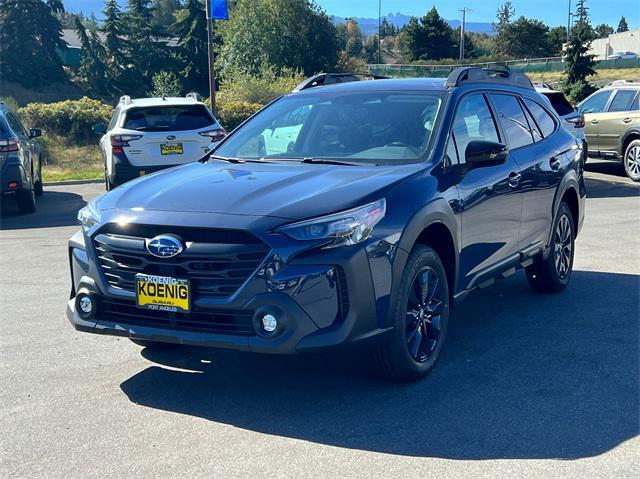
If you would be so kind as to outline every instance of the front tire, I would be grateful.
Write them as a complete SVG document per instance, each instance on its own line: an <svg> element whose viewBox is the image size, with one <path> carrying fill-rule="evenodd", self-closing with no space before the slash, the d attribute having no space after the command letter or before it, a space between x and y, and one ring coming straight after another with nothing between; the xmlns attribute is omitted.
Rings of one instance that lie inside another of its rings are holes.
<svg viewBox="0 0 640 479"><path fill-rule="evenodd" d="M625 172L629 178L636 182L640 181L640 140L634 140L629 143L624 153L623 161Z"/></svg>
<svg viewBox="0 0 640 479"><path fill-rule="evenodd" d="M449 287L445 270L440 258L434 250L425 246L417 246L410 255L398 287L392 298L390 316L394 328L391 334L383 344L378 345L375 354L377 368L381 375L392 380L405 382L414 381L423 377L433 369L445 341L450 312L450 304Z"/></svg>
<svg viewBox="0 0 640 479"><path fill-rule="evenodd" d="M568 284L571 276L574 256L575 222L571 211L567 204L563 202L560 206L553 228L552 239L550 246L551 251L546 260L538 258L534 264L526 268L526 273L529 284L536 291L544 293L556 293L562 291Z"/></svg>

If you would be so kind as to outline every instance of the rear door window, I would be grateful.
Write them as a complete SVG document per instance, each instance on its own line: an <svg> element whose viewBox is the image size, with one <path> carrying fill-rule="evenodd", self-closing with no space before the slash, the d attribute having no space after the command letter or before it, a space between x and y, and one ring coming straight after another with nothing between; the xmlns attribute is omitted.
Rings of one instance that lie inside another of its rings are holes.
<svg viewBox="0 0 640 479"><path fill-rule="evenodd" d="M23 126L11 112L6 113L6 119L8 123L10 128L12 129L15 134L21 135L28 136Z"/></svg>
<svg viewBox="0 0 640 479"><path fill-rule="evenodd" d="M536 102L526 98L524 98L524 103L532 115L540 131L545 138L553 133L556 127L556 123L552 116L541 106Z"/></svg>
<svg viewBox="0 0 640 479"><path fill-rule="evenodd" d="M153 132L176 131L184 131L201 129L213 125L214 121L205 106L199 105L186 105L184 106L170 106L139 108L132 108L127 112L125 122L122 128L134 130Z"/></svg>
<svg viewBox="0 0 640 479"><path fill-rule="evenodd" d="M495 94L491 94L491 99L498 113L499 120L501 124L510 148L515 149L534 143L532 133L524 112L519 102L517 97L511 95Z"/></svg>
<svg viewBox="0 0 640 479"><path fill-rule="evenodd" d="M611 95L611 91L603 91L595 94L586 100L582 104L580 107L580 111L585 114L592 113L598 113L603 112Z"/></svg>
<svg viewBox="0 0 640 479"><path fill-rule="evenodd" d="M563 94L559 92L555 92L551 93L543 93L550 101L553 108L558 115L563 116L567 115L574 112L574 108L572 106Z"/></svg>
<svg viewBox="0 0 640 479"><path fill-rule="evenodd" d="M466 148L471 141L478 140L495 142L499 142L499 136L493 116L484 96L481 94L475 94L464 97L458 105L453 124L452 132L455 142L460 163L465 163L465 158Z"/></svg>
<svg viewBox="0 0 640 479"><path fill-rule="evenodd" d="M632 108L633 102L637 94L637 90L618 90L612 100L609 107L609 112L621 112L630 111Z"/></svg>

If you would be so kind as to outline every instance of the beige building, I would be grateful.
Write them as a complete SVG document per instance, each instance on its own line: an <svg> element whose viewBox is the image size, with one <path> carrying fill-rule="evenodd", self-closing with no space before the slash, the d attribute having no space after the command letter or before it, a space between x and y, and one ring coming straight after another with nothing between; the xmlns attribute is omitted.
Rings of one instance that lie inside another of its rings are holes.
<svg viewBox="0 0 640 479"><path fill-rule="evenodd" d="M617 52L624 51L631 51L640 55L640 30L634 30L621 33L615 33L606 38L597 39L592 42L591 48L589 53L595 55L597 60L606 60L611 55Z"/></svg>

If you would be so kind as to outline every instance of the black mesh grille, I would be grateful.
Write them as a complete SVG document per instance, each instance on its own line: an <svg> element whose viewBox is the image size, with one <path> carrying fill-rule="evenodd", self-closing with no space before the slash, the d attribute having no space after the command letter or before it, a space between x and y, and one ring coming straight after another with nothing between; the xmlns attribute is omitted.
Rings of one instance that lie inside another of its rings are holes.
<svg viewBox="0 0 640 479"><path fill-rule="evenodd" d="M142 273L188 279L192 285L194 298L205 297L219 298L231 296L257 268L266 256L269 250L267 246L249 233L223 230L206 230L194 228L175 228L135 225L129 225L125 228L121 228L116 225L107 225L95 236L93 241L103 273L111 286L128 291L135 291L135 274ZM150 239L162 233L169 233L180 237L188 247L180 254L171 258L157 258L147 252L144 239Z"/></svg>
<svg viewBox="0 0 640 479"><path fill-rule="evenodd" d="M205 331L210 333L249 336L255 334L252 324L253 311L245 310L221 309L209 310L202 308L196 308L189 314L140 309L131 301L101 298L98 307L99 318L124 324L180 330Z"/></svg>

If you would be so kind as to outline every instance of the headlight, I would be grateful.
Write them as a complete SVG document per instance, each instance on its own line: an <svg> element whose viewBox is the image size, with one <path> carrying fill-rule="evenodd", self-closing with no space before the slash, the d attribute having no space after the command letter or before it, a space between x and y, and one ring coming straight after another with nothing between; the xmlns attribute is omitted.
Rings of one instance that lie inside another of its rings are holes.
<svg viewBox="0 0 640 479"><path fill-rule="evenodd" d="M78 211L77 218L81 225L85 233L88 233L95 225L99 223L100 219L100 212L96 207L93 201L87 204L87 205Z"/></svg>
<svg viewBox="0 0 640 479"><path fill-rule="evenodd" d="M284 226L278 229L292 238L301 241L332 240L326 247L330 248L340 246L356 244L366 239L377 224L384 218L386 210L386 201L382 199L375 202L356 208L342 212Z"/></svg>

